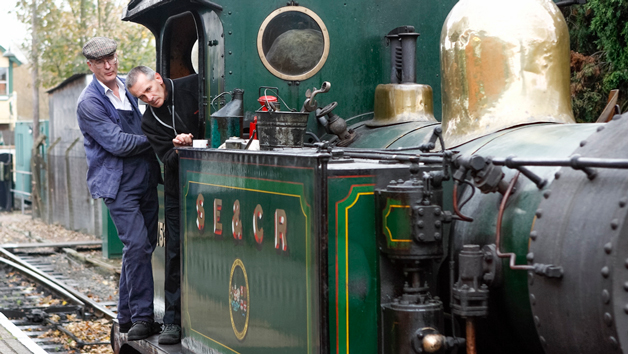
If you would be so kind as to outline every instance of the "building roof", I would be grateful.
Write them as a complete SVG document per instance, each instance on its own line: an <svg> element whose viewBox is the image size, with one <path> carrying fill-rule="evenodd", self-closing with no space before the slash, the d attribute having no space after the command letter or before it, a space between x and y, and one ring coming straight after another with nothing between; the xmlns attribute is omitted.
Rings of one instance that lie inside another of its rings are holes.
<svg viewBox="0 0 628 354"><path fill-rule="evenodd" d="M22 63L16 56L16 55L9 50L7 50L2 46L0 44L0 51L4 57L8 57L10 62L12 62L11 61L15 63L19 66L23 64Z"/></svg>
<svg viewBox="0 0 628 354"><path fill-rule="evenodd" d="M50 94L58 90L79 79L79 78L83 78L92 74L84 73L78 73L73 75L66 79L56 86L53 87L47 90L46 89L46 93Z"/></svg>

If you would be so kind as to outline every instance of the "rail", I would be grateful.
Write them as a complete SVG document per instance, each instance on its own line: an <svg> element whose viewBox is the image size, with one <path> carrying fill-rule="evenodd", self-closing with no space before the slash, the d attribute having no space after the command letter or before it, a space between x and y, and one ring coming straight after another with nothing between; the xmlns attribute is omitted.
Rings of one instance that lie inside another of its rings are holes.
<svg viewBox="0 0 628 354"><path fill-rule="evenodd" d="M69 299L76 299L72 301L78 301L83 304L84 307L94 310L109 319L113 319L117 316L113 312L97 303L86 295L51 277L22 259L3 248L0 248L0 257L3 257L7 259L0 258L6 264L7 260L20 268L15 267L22 272L22 268L28 274L33 276L38 281L45 282L46 285L50 284L51 289L58 289L60 295L67 293Z"/></svg>

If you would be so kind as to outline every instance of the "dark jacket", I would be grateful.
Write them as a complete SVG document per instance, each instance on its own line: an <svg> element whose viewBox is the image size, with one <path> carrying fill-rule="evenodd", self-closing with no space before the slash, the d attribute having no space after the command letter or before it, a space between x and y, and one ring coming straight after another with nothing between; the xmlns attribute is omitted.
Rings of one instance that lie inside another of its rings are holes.
<svg viewBox="0 0 628 354"><path fill-rule="evenodd" d="M78 99L77 116L78 123L84 138L84 145L88 167L87 178L87 184L93 198L116 198L123 170L123 158L139 155L151 149L146 135L131 134L123 132L118 112L110 101L105 95L105 90L98 82L94 74L91 82L83 91ZM141 117L136 99L127 90L126 94L133 108L134 116L138 121ZM145 163L151 163L148 159Z"/></svg>
<svg viewBox="0 0 628 354"><path fill-rule="evenodd" d="M179 194L178 157L171 140L176 136L174 130L159 123L153 115L153 111L163 123L172 126L172 116L168 108L172 105L172 91L171 80L164 78L167 94L164 104L158 108L147 107L142 119L142 128L156 154L164 165L164 193L177 198ZM191 133L196 138L200 138L202 123L199 119L198 88L198 74L188 76L173 80L174 86L174 105L176 114L174 127L177 133Z"/></svg>

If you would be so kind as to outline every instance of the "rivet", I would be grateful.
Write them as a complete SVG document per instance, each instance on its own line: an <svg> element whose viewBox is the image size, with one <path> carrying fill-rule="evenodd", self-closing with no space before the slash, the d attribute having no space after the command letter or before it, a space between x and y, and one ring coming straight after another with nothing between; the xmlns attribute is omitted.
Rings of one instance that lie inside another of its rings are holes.
<svg viewBox="0 0 628 354"><path fill-rule="evenodd" d="M541 343L544 347L547 347L547 343L544 337L542 336L540 336L539 339Z"/></svg>
<svg viewBox="0 0 628 354"><path fill-rule="evenodd" d="M540 320L538 316L534 316L534 321L536 326L539 327L540 327Z"/></svg>
<svg viewBox="0 0 628 354"><path fill-rule="evenodd" d="M531 285L531 287L534 283L534 273L531 271L529 271L528 274L529 281L529 285Z"/></svg>
<svg viewBox="0 0 628 354"><path fill-rule="evenodd" d="M232 31L229 31L228 34L231 35L232 33Z"/></svg>
<svg viewBox="0 0 628 354"><path fill-rule="evenodd" d="M421 216L425 215L424 214L424 210L423 208L419 208L418 210L418 214Z"/></svg>
<svg viewBox="0 0 628 354"><path fill-rule="evenodd" d="M526 258L529 262L533 262L534 260L534 254L535 253L531 252L527 254Z"/></svg>
<svg viewBox="0 0 628 354"><path fill-rule="evenodd" d="M587 142L588 141L584 140L580 142L580 147L584 147L587 143Z"/></svg>
<svg viewBox="0 0 628 354"><path fill-rule="evenodd" d="M615 339L612 335L609 339L613 348L614 349L618 349L618 343L616 339Z"/></svg>
<svg viewBox="0 0 628 354"><path fill-rule="evenodd" d="M610 302L610 295L608 291L609 290L604 289L602 293L602 298L604 303L607 304Z"/></svg>
<svg viewBox="0 0 628 354"><path fill-rule="evenodd" d="M597 128L597 132L599 132L603 130L604 130L605 127L604 126L600 126Z"/></svg>
<svg viewBox="0 0 628 354"><path fill-rule="evenodd" d="M534 294L530 294L530 300L532 305L535 305L536 303L536 299ZM627 306L628 308L628 305Z"/></svg>
<svg viewBox="0 0 628 354"><path fill-rule="evenodd" d="M232 55L232 51L229 51L228 54L231 55Z"/></svg>
<svg viewBox="0 0 628 354"><path fill-rule="evenodd" d="M540 219L542 215L542 209L538 208L540 209L537 209L536 214L537 219Z"/></svg>
<svg viewBox="0 0 628 354"><path fill-rule="evenodd" d="M536 240L538 236L538 235L537 231L534 231L530 232L530 237L532 240Z"/></svg>
<svg viewBox="0 0 628 354"><path fill-rule="evenodd" d="M551 193L551 191L550 190L546 190L543 194L544 198L547 199L550 197Z"/></svg>
<svg viewBox="0 0 628 354"><path fill-rule="evenodd" d="M231 15L232 13L232 11L229 11L228 14Z"/></svg>
<svg viewBox="0 0 628 354"><path fill-rule="evenodd" d="M610 272L609 268L606 266L602 268L601 273L604 278L607 278L609 276Z"/></svg>
<svg viewBox="0 0 628 354"><path fill-rule="evenodd" d="M612 245L610 242L604 245L604 251L607 253L605 254L610 254L612 250Z"/></svg>
<svg viewBox="0 0 628 354"><path fill-rule="evenodd" d="M607 326L611 326L613 323L612 315L609 313L605 313L603 317L604 321Z"/></svg>
<svg viewBox="0 0 628 354"><path fill-rule="evenodd" d="M625 282L624 285L624 290L627 291L628 291L628 282Z"/></svg>
<svg viewBox="0 0 628 354"><path fill-rule="evenodd" d="M559 172L556 172L555 175L555 179L559 180L558 179L560 178L561 174L560 170Z"/></svg>
<svg viewBox="0 0 628 354"><path fill-rule="evenodd" d="M229 71L230 76L232 74L234 73L231 71Z"/></svg>
<svg viewBox="0 0 628 354"><path fill-rule="evenodd" d="M628 313L628 305L627 303L624 307L624 311L627 315Z"/></svg>
<svg viewBox="0 0 628 354"><path fill-rule="evenodd" d="M615 230L618 228L619 224L619 220L617 219L613 219L611 222L611 227L614 231Z"/></svg>
<svg viewBox="0 0 628 354"><path fill-rule="evenodd" d="M626 206L628 199L624 197L625 198L621 198L619 202L619 207L622 208Z"/></svg>

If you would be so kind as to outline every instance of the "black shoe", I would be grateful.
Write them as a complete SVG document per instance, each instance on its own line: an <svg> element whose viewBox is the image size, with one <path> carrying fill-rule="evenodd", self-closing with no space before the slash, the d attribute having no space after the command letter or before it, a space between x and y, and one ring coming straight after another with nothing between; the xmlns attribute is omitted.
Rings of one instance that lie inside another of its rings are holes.
<svg viewBox="0 0 628 354"><path fill-rule="evenodd" d="M153 322L143 321L138 321L134 322L127 335L127 340L132 341L144 339L149 337L155 334L160 333L161 326L157 323Z"/></svg>
<svg viewBox="0 0 628 354"><path fill-rule="evenodd" d="M173 324L164 324L163 330L159 336L158 341L159 344L175 344L180 342L181 334L181 327L177 325Z"/></svg>
<svg viewBox="0 0 628 354"><path fill-rule="evenodd" d="M132 326L132 322L129 322L125 323L119 323L119 332L122 333L128 333L128 332Z"/></svg>

